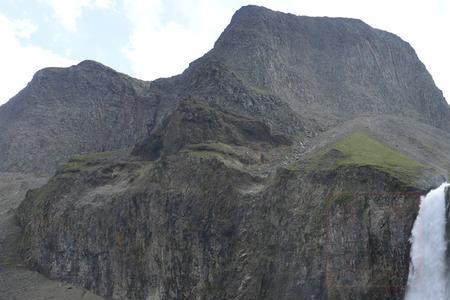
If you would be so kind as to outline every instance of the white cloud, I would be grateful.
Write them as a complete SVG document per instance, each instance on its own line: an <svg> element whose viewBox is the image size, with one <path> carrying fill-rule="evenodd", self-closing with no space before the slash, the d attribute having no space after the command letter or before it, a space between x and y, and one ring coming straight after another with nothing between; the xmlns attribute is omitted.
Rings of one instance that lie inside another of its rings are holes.
<svg viewBox="0 0 450 300"><path fill-rule="evenodd" d="M42 68L52 66L71 66L74 62L50 51L36 46L26 45L22 43L22 38L28 38L38 27L28 20L21 20L13 21L0 14L0 40L2 44L0 55L0 64L2 67L2 72L0 72L0 82L2 83L0 87L0 104L5 103L26 85L36 71Z"/></svg>
<svg viewBox="0 0 450 300"><path fill-rule="evenodd" d="M27 19L22 19L14 22L14 26L16 37L24 39L29 38L32 34L38 30L38 26L31 22L31 20Z"/></svg>
<svg viewBox="0 0 450 300"><path fill-rule="evenodd" d="M186 68L190 62L198 58L212 48L214 42L228 23L238 1L186 0L172 0L170 6L160 0L125 0L126 14L132 26L132 32L128 46L123 49L130 62L134 75L140 78L149 80L178 74Z"/></svg>
<svg viewBox="0 0 450 300"><path fill-rule="evenodd" d="M64 28L69 31L74 32L77 30L77 21L81 16L84 9L107 9L113 7L113 0L44 0L47 4L51 6L54 14L55 19L59 21Z"/></svg>

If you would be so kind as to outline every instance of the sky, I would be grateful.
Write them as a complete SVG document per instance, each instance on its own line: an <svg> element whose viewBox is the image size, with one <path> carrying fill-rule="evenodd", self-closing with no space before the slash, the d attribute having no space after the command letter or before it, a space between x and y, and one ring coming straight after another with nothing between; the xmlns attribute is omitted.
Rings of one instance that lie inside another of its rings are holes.
<svg viewBox="0 0 450 300"><path fill-rule="evenodd" d="M87 59L96 60L119 71L144 80L173 76L182 72L190 62L201 56L213 47L215 41L230 21L234 12L242 6L252 4L264 6L272 9L300 15L359 18L374 27L395 33L411 44L432 75L437 85L444 93L446 99L450 101L450 0L270 0L245 1L241 0L0 0L0 104L4 103L26 86L36 71L46 67L66 67Z"/></svg>

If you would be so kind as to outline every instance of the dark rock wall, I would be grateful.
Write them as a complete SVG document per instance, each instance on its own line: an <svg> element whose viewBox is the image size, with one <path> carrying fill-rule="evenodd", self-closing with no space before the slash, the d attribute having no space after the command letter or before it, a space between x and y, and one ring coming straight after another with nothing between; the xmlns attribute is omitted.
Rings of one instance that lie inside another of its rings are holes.
<svg viewBox="0 0 450 300"><path fill-rule="evenodd" d="M101 295L122 299L143 299L150 296L156 299L312 299L402 299L407 278L409 262L409 236L418 206L418 190L405 186L391 177L368 168L345 169L324 173L281 170L268 181L253 176L240 169L238 164L219 155L196 152L186 152L182 155L154 162L128 161L100 165L74 173L60 173L43 189L30 191L19 210L19 220L24 229L22 248L31 265L48 276L78 284Z"/></svg>

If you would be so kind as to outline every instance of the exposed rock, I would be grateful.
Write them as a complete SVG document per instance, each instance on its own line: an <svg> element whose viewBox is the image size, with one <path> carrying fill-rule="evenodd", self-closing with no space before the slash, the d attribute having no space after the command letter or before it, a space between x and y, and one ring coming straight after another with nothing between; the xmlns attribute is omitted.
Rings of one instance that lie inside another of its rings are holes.
<svg viewBox="0 0 450 300"><path fill-rule="evenodd" d="M22 245L29 264L47 276L77 284L100 295L121 299L167 299L178 298L231 299L309 299L313 296L320 299L402 299L407 278L409 262L409 236L416 214L421 190L408 186L387 174L368 167L339 168L331 171L280 170L273 178L261 179L248 173L245 166L218 153L197 151L185 151L153 162L126 158L90 163L89 159L76 171L60 171L44 188L29 192L19 211L19 220L25 230Z"/></svg>
<svg viewBox="0 0 450 300"><path fill-rule="evenodd" d="M15 221L14 211L22 200L26 191L31 188L35 188L45 184L47 178L42 177L38 177L32 174L0 173L0 299L8 300L13 299L19 300L24 299L43 300L54 299L77 300L100 300L102 298L81 288L65 283L50 280L37 272L26 269L23 262L19 257L18 242L21 233L21 229Z"/></svg>
<svg viewBox="0 0 450 300"><path fill-rule="evenodd" d="M76 154L113 150L131 146L147 137L176 106L176 102L189 97L210 102L231 112L250 116L266 123L278 134L299 135L307 129L311 138L317 133L360 115L391 115L412 119L446 130L450 129L450 110L438 88L410 45L390 33L374 29L358 20L335 18L318 18L302 17L270 11L262 7L246 6L238 11L211 51L193 63L182 75L150 82L145 82L131 78L92 61L87 61L66 69L50 68L39 71L27 87L0 109L0 170L51 173L57 164Z"/></svg>
<svg viewBox="0 0 450 300"><path fill-rule="evenodd" d="M123 299L403 299L409 266L409 236L418 209L419 195L446 178L450 169L450 109L431 77L408 44L392 34L374 29L358 20L302 17L274 12L261 7L247 6L238 11L211 51L191 64L182 75L150 82L135 80L99 64L88 61L67 69L48 69L38 72L30 84L7 104L0 108L0 169L51 173L58 163L65 162L45 186L29 191L16 216L23 230L19 245L20 251L28 266L51 278L77 285L103 296ZM106 150L100 153L68 159L74 155Z"/></svg>
<svg viewBox="0 0 450 300"><path fill-rule="evenodd" d="M187 100L179 103L178 107L173 114L166 118L162 125L156 132L143 142L134 148L133 154L154 160L160 157L162 151L166 155L174 154L184 147L189 145L211 143L218 143L235 145L240 146L249 146L257 150L263 150L268 147L284 145L288 145L292 143L289 137L278 135L273 135L270 128L264 123L244 116L232 114L228 112L218 110L204 103L196 102L192 100Z"/></svg>
<svg viewBox="0 0 450 300"><path fill-rule="evenodd" d="M170 92L164 92L164 96L159 96L158 88L153 88L152 92L143 92L148 83L133 79L95 62L85 61L78 65L68 68L49 68L37 72L28 86L6 104L0 107L0 170L7 171L43 173L52 173L57 164L67 161L72 155L131 147L139 140L148 135L148 126L154 123L158 105ZM153 87L158 86L156 82Z"/></svg>
<svg viewBox="0 0 450 300"><path fill-rule="evenodd" d="M334 125L340 120L352 118L361 114L383 114L408 117L446 130L450 129L450 110L441 92L435 85L431 77L411 46L393 34L372 28L360 20L340 18L323 18L298 16L276 12L258 6L246 6L237 11L230 24L217 41L214 48L206 57L221 61L247 83L258 88L266 89L277 95L304 118L314 118L326 127Z"/></svg>

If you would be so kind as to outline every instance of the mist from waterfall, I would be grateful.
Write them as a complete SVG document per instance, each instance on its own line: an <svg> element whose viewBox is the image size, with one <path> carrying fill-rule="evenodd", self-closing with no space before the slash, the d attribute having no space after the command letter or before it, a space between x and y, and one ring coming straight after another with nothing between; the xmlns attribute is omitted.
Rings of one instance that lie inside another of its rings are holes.
<svg viewBox="0 0 450 300"><path fill-rule="evenodd" d="M429 192L426 196L422 196L418 215L413 226L411 238L411 263L409 273L407 290L405 300L446 300L450 299L450 295L448 287L449 277L447 273L447 265L446 252L447 248L446 235L446 212L445 189L450 184L444 183L439 187Z"/></svg>

